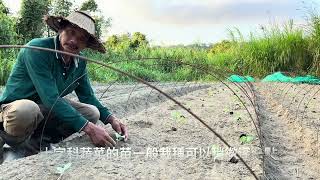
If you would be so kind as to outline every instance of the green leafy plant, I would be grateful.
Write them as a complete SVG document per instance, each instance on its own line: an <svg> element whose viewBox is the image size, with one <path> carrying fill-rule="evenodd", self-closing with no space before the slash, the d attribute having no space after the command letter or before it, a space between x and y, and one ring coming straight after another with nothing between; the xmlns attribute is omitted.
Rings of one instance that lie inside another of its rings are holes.
<svg viewBox="0 0 320 180"><path fill-rule="evenodd" d="M72 163L69 163L65 164L59 167L57 167L57 171L59 175L60 174L59 178L57 179L59 180L65 172L67 170L71 167Z"/></svg>
<svg viewBox="0 0 320 180"><path fill-rule="evenodd" d="M115 138L117 142L120 141L124 141L125 137L125 135L120 135L120 134L116 132L115 134Z"/></svg>
<svg viewBox="0 0 320 180"><path fill-rule="evenodd" d="M254 136L243 134L240 136L240 142L243 144L250 143L254 140Z"/></svg>
<svg viewBox="0 0 320 180"><path fill-rule="evenodd" d="M177 111L175 111L171 113L171 115L175 121L179 122L180 123L184 123L182 124L186 123L186 119L187 120L185 116L183 115L181 115L183 114Z"/></svg>
<svg viewBox="0 0 320 180"><path fill-rule="evenodd" d="M214 159L215 161L218 157L222 157L224 155L224 151L221 146L220 146L213 144L211 147L211 152Z"/></svg>
<svg viewBox="0 0 320 180"><path fill-rule="evenodd" d="M208 94L209 96L213 96L214 94L213 90L208 90Z"/></svg>

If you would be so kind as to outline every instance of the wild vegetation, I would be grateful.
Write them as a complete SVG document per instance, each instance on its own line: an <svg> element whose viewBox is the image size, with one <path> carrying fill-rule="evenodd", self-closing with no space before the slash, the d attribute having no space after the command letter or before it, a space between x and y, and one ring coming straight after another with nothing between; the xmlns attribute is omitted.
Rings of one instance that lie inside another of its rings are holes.
<svg viewBox="0 0 320 180"><path fill-rule="evenodd" d="M214 80L209 74L218 72L228 72L226 76L231 74L250 75L259 78L276 71L293 71L297 74L308 74L320 76L320 21L318 13L314 11L308 15L308 23L306 27L298 27L292 20L283 25L262 26L259 35L251 34L249 38L244 38L242 34L238 29L230 30L230 38L214 44L208 45L199 44L164 47L150 45L147 38L143 33L139 32L108 36L104 43L108 51L106 54L101 54L88 50L84 51L85 56L107 63L111 63L116 67L131 73L149 81L210 81ZM0 0L0 34L1 44L26 44L31 38L53 36L54 32L50 31L41 20L42 16L46 14L66 16L75 9L85 10L93 13L97 23L97 35L101 37L101 34L105 33L111 25L111 19L102 16L99 10L98 6L94 0L88 0L78 7L72 4L71 0L23 0L20 13L18 17L13 16ZM92 80L103 82L118 81L131 81L129 78L121 76L114 72L94 64L89 64L89 71ZM0 84L4 85L16 58L18 50L0 50ZM34 11L33 7L38 7L44 11Z"/></svg>

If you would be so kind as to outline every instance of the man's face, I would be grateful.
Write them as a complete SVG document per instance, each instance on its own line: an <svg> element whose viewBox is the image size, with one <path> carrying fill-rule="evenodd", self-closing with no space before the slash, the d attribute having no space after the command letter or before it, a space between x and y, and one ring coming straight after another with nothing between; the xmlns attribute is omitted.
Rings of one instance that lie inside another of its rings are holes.
<svg viewBox="0 0 320 180"><path fill-rule="evenodd" d="M70 53L79 54L79 52L85 48L86 48L87 42L89 38L86 32L83 30L79 28L68 25L60 32L60 43L63 51L69 52Z"/></svg>

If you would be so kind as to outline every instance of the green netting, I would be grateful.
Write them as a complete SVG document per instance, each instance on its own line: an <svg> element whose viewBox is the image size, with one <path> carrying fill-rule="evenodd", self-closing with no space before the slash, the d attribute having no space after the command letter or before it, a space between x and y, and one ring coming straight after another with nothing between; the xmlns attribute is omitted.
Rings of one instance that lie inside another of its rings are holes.
<svg viewBox="0 0 320 180"><path fill-rule="evenodd" d="M280 72L276 72L276 73L266 76L263 80L262 78L262 82L291 82L292 80L292 78L284 75Z"/></svg>
<svg viewBox="0 0 320 180"><path fill-rule="evenodd" d="M262 81L263 82L282 82L297 83L301 83L316 84L320 84L320 79L314 76L309 75L305 76L290 77L286 76L280 72L276 72L276 73L266 76Z"/></svg>
<svg viewBox="0 0 320 180"><path fill-rule="evenodd" d="M229 81L234 82L240 83L243 82L254 82L255 80L253 77L249 76L243 76L235 75L231 75L228 79Z"/></svg>

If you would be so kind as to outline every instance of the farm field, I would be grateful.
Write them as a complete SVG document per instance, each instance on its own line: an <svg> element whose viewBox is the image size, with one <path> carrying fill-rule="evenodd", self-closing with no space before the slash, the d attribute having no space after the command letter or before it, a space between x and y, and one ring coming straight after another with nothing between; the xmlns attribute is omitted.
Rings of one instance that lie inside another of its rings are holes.
<svg viewBox="0 0 320 180"><path fill-rule="evenodd" d="M126 142L119 141L116 149L108 150L94 147L87 136L82 134L76 134L60 143L54 145L54 150L41 152L40 154L14 160L7 159L0 167L1 179L105 179L109 178L116 179L248 179L255 179L239 159L235 157L234 150L238 153L259 178L280 179L320 179L320 166L319 138L320 129L319 114L319 103L318 86L304 85L296 85L281 83L226 84L218 83L152 83L157 87L177 100L199 117L234 148L229 148L216 136L211 132L195 118L179 106L156 91L142 84L95 84L94 87L97 95L107 107L128 125L130 139ZM104 126L111 132L111 126ZM75 98L72 94L69 98Z"/></svg>

